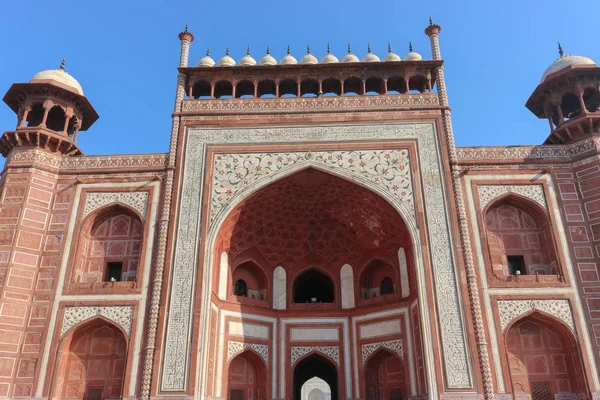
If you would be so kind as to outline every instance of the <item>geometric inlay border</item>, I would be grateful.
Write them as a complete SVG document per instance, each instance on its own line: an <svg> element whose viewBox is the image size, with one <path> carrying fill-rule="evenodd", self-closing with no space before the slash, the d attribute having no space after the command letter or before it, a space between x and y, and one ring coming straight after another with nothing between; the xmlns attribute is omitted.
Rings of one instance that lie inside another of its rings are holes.
<svg viewBox="0 0 600 400"><path fill-rule="evenodd" d="M402 340L394 340L374 343L364 344L362 346L362 360L363 366L369 357L380 348L385 348L392 351L398 355L400 359L404 360L403 347Z"/></svg>
<svg viewBox="0 0 600 400"><path fill-rule="evenodd" d="M313 352L320 353L324 355L335 362L338 367L340 366L339 349L337 346L298 346L294 347L291 347L291 366L293 367L298 360L307 354Z"/></svg>
<svg viewBox="0 0 600 400"><path fill-rule="evenodd" d="M149 191L142 191L140 192L88 192L86 195L83 217L84 218L94 211L108 204L115 203L120 203L131 207L138 211L142 217L142 219L145 219Z"/></svg>
<svg viewBox="0 0 600 400"><path fill-rule="evenodd" d="M502 332L514 320L523 315L533 310L537 310L555 317L565 323L571 330L575 331L574 321L571 310L569 300L499 300L498 307Z"/></svg>
<svg viewBox="0 0 600 400"><path fill-rule="evenodd" d="M62 323L60 335L62 335L72 327L82 322L97 316L101 316L115 323L122 328L125 333L129 336L131 330L134 307L132 306L86 306L82 307L66 307Z"/></svg>
<svg viewBox="0 0 600 400"><path fill-rule="evenodd" d="M233 341L229 341L228 344L227 362L236 355L242 352L247 349L254 350L264 361L268 366L268 356L269 350L267 345L263 345L259 344L249 343Z"/></svg>
<svg viewBox="0 0 600 400"><path fill-rule="evenodd" d="M479 185L478 190L481 208L483 209L492 201L503 194L510 193L514 193L526 197L542 206L547 211L547 206L543 188L539 183L535 185Z"/></svg>

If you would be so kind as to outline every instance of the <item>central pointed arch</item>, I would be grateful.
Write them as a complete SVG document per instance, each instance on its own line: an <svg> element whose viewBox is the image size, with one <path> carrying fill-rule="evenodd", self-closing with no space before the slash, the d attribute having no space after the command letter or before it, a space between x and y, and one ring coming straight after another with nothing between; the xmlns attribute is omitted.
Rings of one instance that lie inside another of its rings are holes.
<svg viewBox="0 0 600 400"><path fill-rule="evenodd" d="M313 353L296 363L294 367L293 376L293 387L292 400L304 400L302 393L306 383L316 378L326 383L330 391L330 400L339 400L338 372L336 366L329 360L317 353Z"/></svg>

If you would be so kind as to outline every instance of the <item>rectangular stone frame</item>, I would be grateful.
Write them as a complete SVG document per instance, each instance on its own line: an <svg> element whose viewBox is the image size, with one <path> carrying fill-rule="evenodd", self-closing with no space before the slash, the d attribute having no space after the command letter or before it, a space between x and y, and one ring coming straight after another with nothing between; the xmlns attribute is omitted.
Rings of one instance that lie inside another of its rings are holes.
<svg viewBox="0 0 600 400"><path fill-rule="evenodd" d="M184 153L185 157L177 227L171 285L169 291L169 299L160 387L162 391L184 391L189 387L188 372L191 343L194 292L196 287L198 246L201 242L200 229L202 218L208 218L200 213L203 196L204 173L209 166L205 166L205 153L207 144L227 144L328 142L408 139L417 141L428 232L430 242L437 244L429 249L432 264L439 330L441 335L445 381L449 389L467 389L473 387L472 374L462 305L454 260L451 226L445 195L445 179L436 128L433 122L356 125L329 125L302 127L220 128L188 128L186 132ZM202 310L210 310L209 280L204 279L202 291ZM206 332L209 312L201 312L200 332ZM206 340L199 342L199 360L205 359ZM206 249L205 270L210 270L212 252ZM202 377L204 364L201 360L198 377Z"/></svg>

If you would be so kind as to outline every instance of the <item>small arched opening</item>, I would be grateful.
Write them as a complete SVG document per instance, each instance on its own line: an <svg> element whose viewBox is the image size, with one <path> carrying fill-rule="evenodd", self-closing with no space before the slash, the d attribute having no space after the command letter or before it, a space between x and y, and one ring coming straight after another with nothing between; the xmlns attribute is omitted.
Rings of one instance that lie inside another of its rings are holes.
<svg viewBox="0 0 600 400"><path fill-rule="evenodd" d="M406 93L407 91L406 82L403 76L393 76L387 79L387 93L390 94L399 94Z"/></svg>
<svg viewBox="0 0 600 400"><path fill-rule="evenodd" d="M314 389L318 389L324 394L329 392L331 400L338 400L338 375L337 370L334 364L324 357L316 353L313 353L296 363L293 374L293 394L292 398L295 400L307 400L309 395ZM319 393L313 392L314 396ZM306 397L302 396L304 392Z"/></svg>
<svg viewBox="0 0 600 400"><path fill-rule="evenodd" d="M128 282L132 284L120 284L124 287L134 287L137 280L144 230L142 222L136 213L125 207L119 205L115 205L110 207L102 209L87 217L82 225L77 246L77 253L72 279L75 286L88 287L96 287L96 283L107 282Z"/></svg>
<svg viewBox="0 0 600 400"><path fill-rule="evenodd" d="M585 375L578 345L570 329L551 317L536 312L522 318L509 327L505 334L505 345L514 395L530 395L533 400L539 400L554 399L556 394L572 395L574 399L585 392Z"/></svg>
<svg viewBox="0 0 600 400"><path fill-rule="evenodd" d="M335 294L333 281L325 274L315 269L309 269L309 270L299 275L294 282L293 289L294 303L302 304L303 303L334 303L335 299Z"/></svg>
<svg viewBox="0 0 600 400"><path fill-rule="evenodd" d="M328 78L322 81L322 91L324 96L341 96L342 92L342 86L340 80L335 78Z"/></svg>
<svg viewBox="0 0 600 400"><path fill-rule="evenodd" d="M319 94L319 83L317 80L308 78L301 81L301 96L304 97L317 97Z"/></svg>
<svg viewBox="0 0 600 400"><path fill-rule="evenodd" d="M274 98L276 95L276 85L274 81L272 80L263 80L258 83L257 92L257 94L259 98Z"/></svg>
<svg viewBox="0 0 600 400"><path fill-rule="evenodd" d="M366 93L367 95L371 95L384 94L385 92L385 84L383 79L379 77L369 77L365 82L365 87Z"/></svg>
<svg viewBox="0 0 600 400"><path fill-rule="evenodd" d="M233 86L231 82L224 80L220 80L222 81L218 81L215 85L214 92L214 97L218 99L223 99L232 98L233 90Z"/></svg>
<svg viewBox="0 0 600 400"><path fill-rule="evenodd" d="M57 132L61 132L64 130L66 118L65 111L62 107L56 105L50 109L46 122L46 126L47 128Z"/></svg>
<svg viewBox="0 0 600 400"><path fill-rule="evenodd" d="M397 292L396 275L394 269L389 263L376 259L370 262L363 270L360 277L360 288L361 300L368 300L377 297L391 295Z"/></svg>
<svg viewBox="0 0 600 400"><path fill-rule="evenodd" d="M363 91L363 84L361 79L357 77L348 77L344 82L344 95L360 95L364 94Z"/></svg>
<svg viewBox="0 0 600 400"><path fill-rule="evenodd" d="M229 364L228 381L228 399L251 400L265 400L269 398L267 391L267 377L265 365L262 359L253 351L247 350L234 358Z"/></svg>
<svg viewBox="0 0 600 400"><path fill-rule="evenodd" d="M235 93L236 98L253 98L254 96L254 84L252 81L248 80L240 80L236 85L236 95Z"/></svg>
<svg viewBox="0 0 600 400"><path fill-rule="evenodd" d="M62 340L56 360L54 374L56 378L53 383L52 392L55 398L88 399L110 399L121 398L123 390L127 360L127 339L120 329L105 319L97 318L77 328Z"/></svg>
<svg viewBox="0 0 600 400"><path fill-rule="evenodd" d="M297 97L298 95L298 84L295 80L291 79L283 79L279 84L279 96L282 97Z"/></svg>
<svg viewBox="0 0 600 400"><path fill-rule="evenodd" d="M595 112L600 110L600 92L597 88L591 87L586 89L585 90L583 96L584 103L588 112Z"/></svg>
<svg viewBox="0 0 600 400"><path fill-rule="evenodd" d="M207 99L211 98L211 83L205 80L201 80L196 82L195 82L192 89L192 97L195 99Z"/></svg>
<svg viewBox="0 0 600 400"><path fill-rule="evenodd" d="M485 213L486 236L494 276L498 277L520 275L557 275L559 271L551 226L548 216L541 207L524 198L511 196L506 196L489 205Z"/></svg>
<svg viewBox="0 0 600 400"><path fill-rule="evenodd" d="M32 106L27 116L27 127L33 127L38 126L42 123L45 110L41 103L36 103L32 105Z"/></svg>
<svg viewBox="0 0 600 400"><path fill-rule="evenodd" d="M428 87L428 79L425 77L421 75L415 75L409 78L409 89L411 93L416 94L420 93L424 93L427 91Z"/></svg>
<svg viewBox="0 0 600 400"><path fill-rule="evenodd" d="M406 385L405 373L402 360L398 355L391 352L386 349L380 349L368 359L365 365L365 400L401 400L405 398L408 393Z"/></svg>
<svg viewBox="0 0 600 400"><path fill-rule="evenodd" d="M582 111L580 101L577 95L573 93L567 93L562 96L561 102L561 108L563 115L566 120L569 120L576 117L580 115Z"/></svg>
<svg viewBox="0 0 600 400"><path fill-rule="evenodd" d="M233 284L232 293L234 296L248 298L254 300L267 301L267 279L261 268L257 264L252 261L248 261L239 265L233 270L232 277Z"/></svg>

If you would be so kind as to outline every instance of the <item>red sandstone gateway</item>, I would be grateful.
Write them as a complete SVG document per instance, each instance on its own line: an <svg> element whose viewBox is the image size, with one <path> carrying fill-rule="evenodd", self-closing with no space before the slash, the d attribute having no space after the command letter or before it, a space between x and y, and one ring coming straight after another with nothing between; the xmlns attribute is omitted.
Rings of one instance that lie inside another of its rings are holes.
<svg viewBox="0 0 600 400"><path fill-rule="evenodd" d="M599 399L600 309L600 165L598 159L600 124L600 69L588 58L563 54L548 69L526 105L536 116L548 119L552 133L542 146L496 147L455 147L438 38L440 27L431 22L425 31L431 42L432 60L425 60L412 49L403 59L390 49L382 60L370 51L361 61L351 50L340 60L329 49L320 62L309 50L298 62L290 48L279 62L268 52L257 62L248 51L238 64L228 53L216 63L208 52L195 67L187 65L193 35L186 29L180 34L181 54L169 154L84 156L76 138L99 118L79 84L64 68L37 73L29 83L14 84L3 99L17 114L17 128L0 137L0 150L7 159L1 182L0 227L0 397L72 399L323 399L568 400Z"/></svg>

